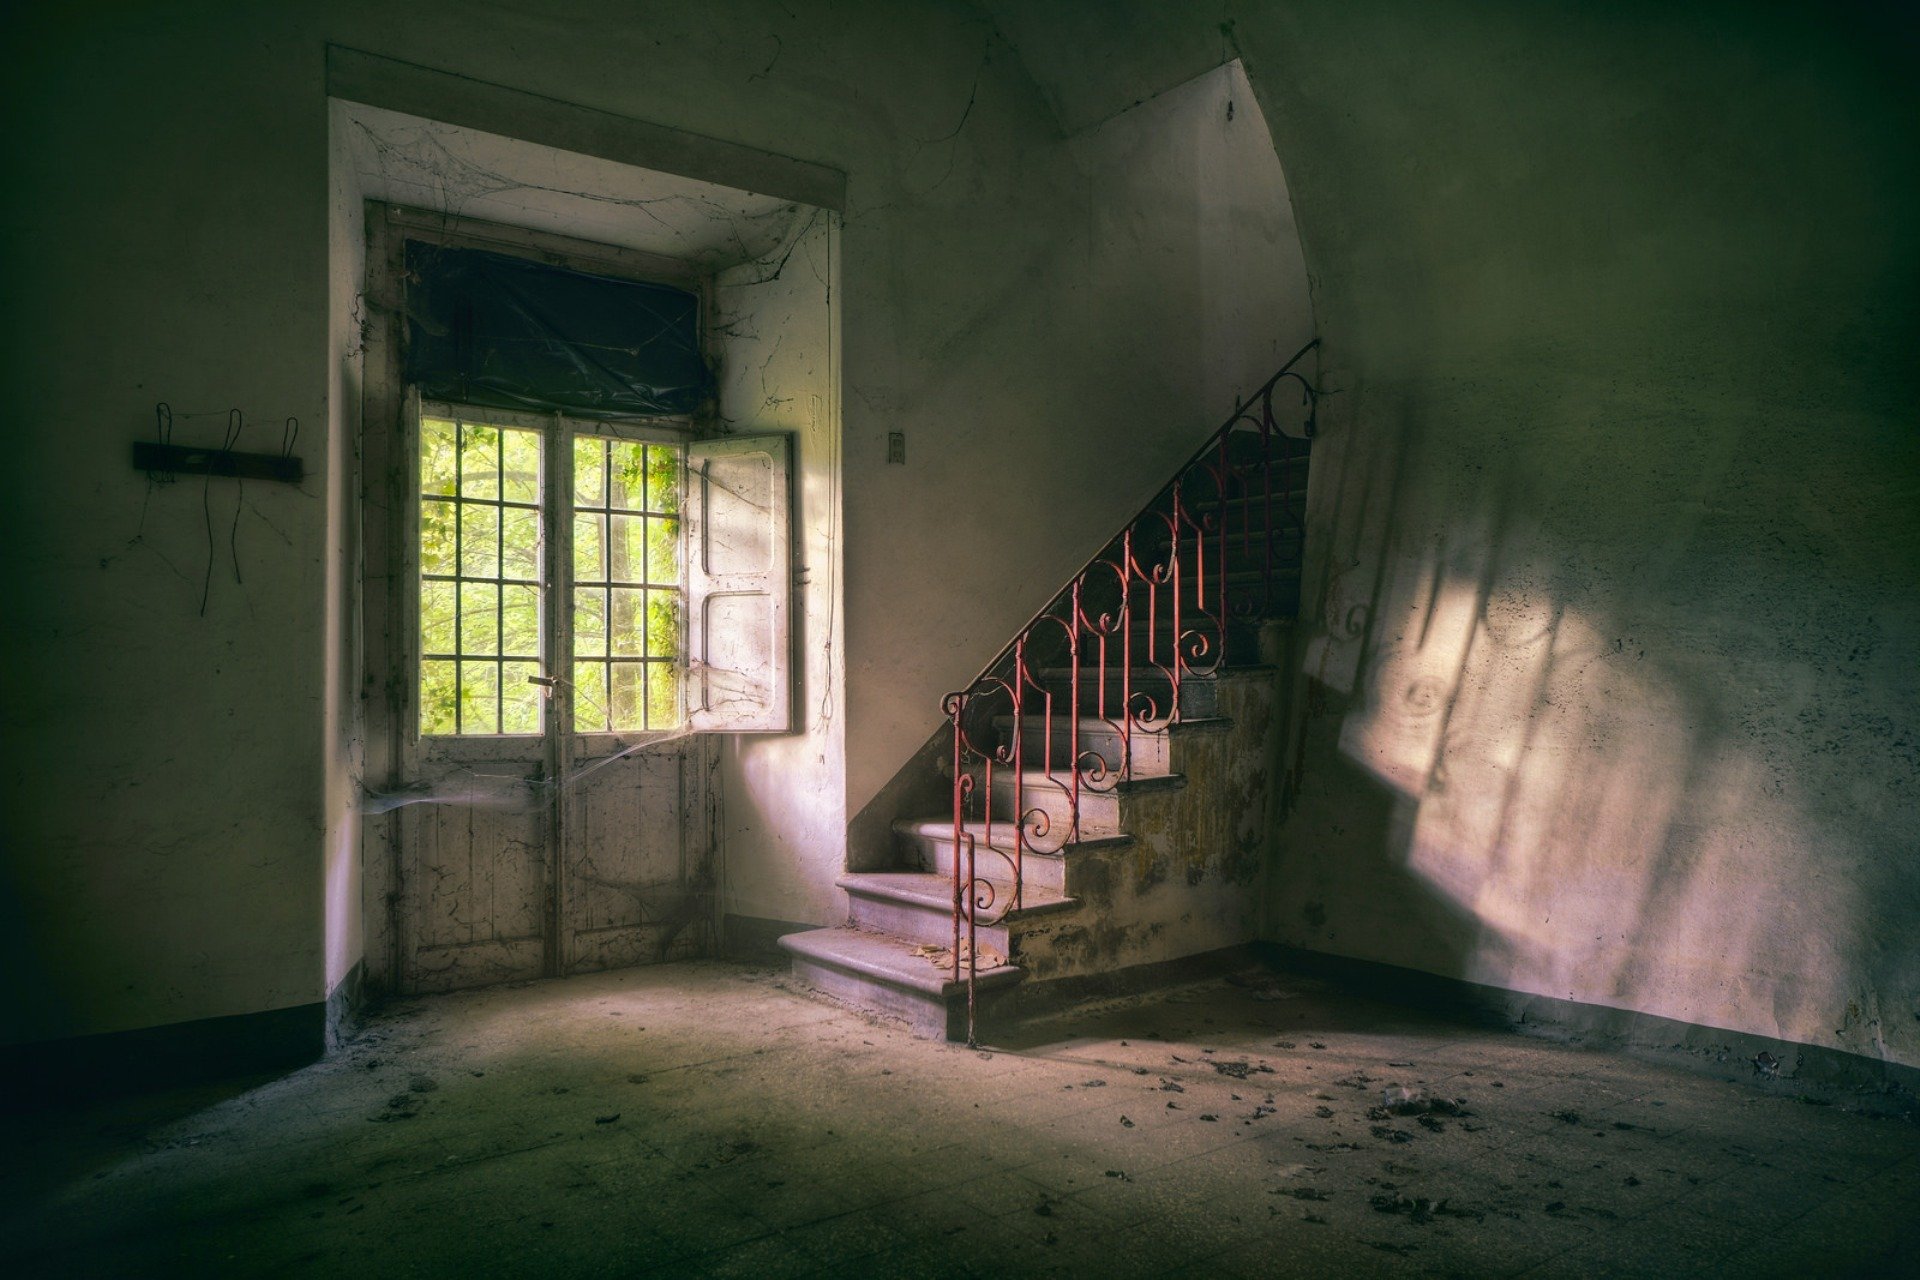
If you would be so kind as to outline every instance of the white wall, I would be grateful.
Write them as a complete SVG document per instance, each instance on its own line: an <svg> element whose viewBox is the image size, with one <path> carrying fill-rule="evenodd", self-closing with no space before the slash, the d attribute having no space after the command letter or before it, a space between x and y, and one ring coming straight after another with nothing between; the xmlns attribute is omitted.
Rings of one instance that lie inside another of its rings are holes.
<svg viewBox="0 0 1920 1280"><path fill-rule="evenodd" d="M871 496L850 473L852 522L863 505L889 521L885 535L849 537L849 555L882 564L874 596L850 598L849 626L872 617L886 634L849 651L876 655L854 680L855 724L882 736L885 746L849 759L849 812L857 814L856 855L864 868L884 863L890 819L946 800L925 784L926 756L910 761L907 749L941 736L938 695L965 683L1147 501L1246 395L1264 383L1314 333L1307 281L1285 180L1257 103L1237 62L1218 67L1073 136L1060 149L1076 215L1025 288L1003 300L1014 327L988 353L956 348L953 371L934 375L953 402L913 407L941 416L942 428L931 442L908 435L908 466L876 469ZM978 413L980 390L1011 383L1020 395L991 416ZM890 779L876 797L873 775Z"/></svg>
<svg viewBox="0 0 1920 1280"><path fill-rule="evenodd" d="M842 542L837 342L830 300L837 271L837 217L823 210L799 210L791 235L762 258L721 272L715 292L713 326L721 335L720 410L727 431L792 433L797 589L794 613L796 680L792 734L727 736L720 740L720 802L715 820L723 870L721 908L724 913L776 920L828 920L839 908L833 881L842 872L845 823L845 667L841 624Z"/></svg>

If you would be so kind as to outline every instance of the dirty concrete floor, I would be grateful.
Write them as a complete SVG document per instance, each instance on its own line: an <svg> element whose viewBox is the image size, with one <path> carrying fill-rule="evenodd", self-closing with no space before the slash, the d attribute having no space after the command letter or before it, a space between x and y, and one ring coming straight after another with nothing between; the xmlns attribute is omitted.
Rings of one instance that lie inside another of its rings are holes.
<svg viewBox="0 0 1920 1280"><path fill-rule="evenodd" d="M1065 1015L989 1052L929 1042L796 992L779 972L704 961L418 1000L385 1013L337 1057L277 1079L12 1118L1 1151L0 1272L9 1275L698 1275L1499 1276L1920 1274L1920 1128L1631 1060L1450 1022L1283 976L1211 980ZM1398 1113L1379 1111L1395 1087L1417 1092Z"/></svg>

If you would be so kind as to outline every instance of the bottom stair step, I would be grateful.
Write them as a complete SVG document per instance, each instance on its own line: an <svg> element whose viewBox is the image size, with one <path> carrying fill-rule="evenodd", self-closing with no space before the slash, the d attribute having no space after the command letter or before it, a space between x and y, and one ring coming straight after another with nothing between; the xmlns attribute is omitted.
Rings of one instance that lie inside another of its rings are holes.
<svg viewBox="0 0 1920 1280"><path fill-rule="evenodd" d="M907 1021L918 1034L949 1039L965 1039L969 983L952 979L950 955L942 967L929 960L923 945L886 933L842 927L811 930L783 936L778 944L793 956L794 975L813 987L857 1007ZM981 967L975 979L976 998L982 1000L1003 992L1020 981L1022 970L982 951L982 960L995 960L993 968Z"/></svg>

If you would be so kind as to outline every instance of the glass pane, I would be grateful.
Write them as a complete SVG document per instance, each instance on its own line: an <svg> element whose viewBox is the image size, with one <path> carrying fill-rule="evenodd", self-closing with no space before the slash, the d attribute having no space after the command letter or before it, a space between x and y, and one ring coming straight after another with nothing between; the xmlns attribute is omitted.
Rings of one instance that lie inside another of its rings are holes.
<svg viewBox="0 0 1920 1280"><path fill-rule="evenodd" d="M603 457L604 449L602 441L596 438L579 438L574 441L574 466L575 506L597 508L605 506Z"/></svg>
<svg viewBox="0 0 1920 1280"><path fill-rule="evenodd" d="M646 692L647 726L652 729L670 729L679 725L678 696L678 667L677 663L653 662L646 664Z"/></svg>
<svg viewBox="0 0 1920 1280"><path fill-rule="evenodd" d="M495 428L468 424L462 427L460 435L460 492L463 497L491 499L499 497L500 447L500 432Z"/></svg>
<svg viewBox="0 0 1920 1280"><path fill-rule="evenodd" d="M498 573L499 507L464 504L461 514L461 552L459 572L464 577L495 577Z"/></svg>
<svg viewBox="0 0 1920 1280"><path fill-rule="evenodd" d="M653 511L667 513L678 513L680 509L680 451L676 446L649 446L647 463L648 475L648 508Z"/></svg>
<svg viewBox="0 0 1920 1280"><path fill-rule="evenodd" d="M609 517L608 568L608 580L618 582L644 582L644 534L646 519L640 516L613 515Z"/></svg>
<svg viewBox="0 0 1920 1280"><path fill-rule="evenodd" d="M502 688L503 710L501 731L505 733L528 734L541 732L544 703L542 686L531 683L529 677L541 674L537 663L503 663L503 684Z"/></svg>
<svg viewBox="0 0 1920 1280"><path fill-rule="evenodd" d="M622 441L610 441L609 446L611 469L611 506L632 510L643 509L645 505L646 472L643 446L637 443Z"/></svg>
<svg viewBox="0 0 1920 1280"><path fill-rule="evenodd" d="M535 581L540 578L540 526L539 511L531 509L507 508L501 510L503 560L501 576Z"/></svg>
<svg viewBox="0 0 1920 1280"><path fill-rule="evenodd" d="M540 590L535 586L508 586L503 588L502 629L502 652L506 655L538 659L542 654L540 615Z"/></svg>
<svg viewBox="0 0 1920 1280"><path fill-rule="evenodd" d="M679 582L679 534L680 522L676 519L656 519L648 521L646 554L647 581L654 584L673 585Z"/></svg>
<svg viewBox="0 0 1920 1280"><path fill-rule="evenodd" d="M678 657L680 642L680 596L678 592L654 591L648 593L646 609L646 652L649 657Z"/></svg>
<svg viewBox="0 0 1920 1280"><path fill-rule="evenodd" d="M610 715L612 728L617 731L644 729L644 663L617 663L612 666Z"/></svg>
<svg viewBox="0 0 1920 1280"><path fill-rule="evenodd" d="M607 681L605 664L596 662L575 662L573 682L575 728L577 732L604 732L608 729L607 706Z"/></svg>
<svg viewBox="0 0 1920 1280"><path fill-rule="evenodd" d="M639 657L645 655L645 641L643 615L645 592L638 589L612 588L607 631L611 656Z"/></svg>
<svg viewBox="0 0 1920 1280"><path fill-rule="evenodd" d="M581 656L604 656L606 652L606 624L604 590L597 588L576 589L573 614L574 652Z"/></svg>
<svg viewBox="0 0 1920 1280"><path fill-rule="evenodd" d="M460 654L465 655L498 655L498 588L491 583L459 583L461 609L460 628Z"/></svg>
<svg viewBox="0 0 1920 1280"><path fill-rule="evenodd" d="M464 734L492 734L498 732L498 667L493 661L465 661L460 664L461 684L460 692L461 714L460 732Z"/></svg>
<svg viewBox="0 0 1920 1280"><path fill-rule="evenodd" d="M604 517L576 514L574 518L574 575L577 581L605 581L603 546Z"/></svg>
<svg viewBox="0 0 1920 1280"><path fill-rule="evenodd" d="M427 661L421 665L420 726L423 735L449 735L456 732L455 710L458 700L456 664L449 661Z"/></svg>
<svg viewBox="0 0 1920 1280"><path fill-rule="evenodd" d="M455 571L456 504L449 502L422 500L421 508L420 568L423 573L452 575Z"/></svg>
<svg viewBox="0 0 1920 1280"><path fill-rule="evenodd" d="M456 583L440 581L426 581L421 584L420 607L420 641L422 654L452 654L457 652L456 620Z"/></svg>
<svg viewBox="0 0 1920 1280"><path fill-rule="evenodd" d="M452 496L455 491L455 426L450 421L435 419L423 419L421 423L421 493Z"/></svg>
<svg viewBox="0 0 1920 1280"><path fill-rule="evenodd" d="M536 503L540 501L541 439L539 433L529 430L503 429L503 495L507 501Z"/></svg>

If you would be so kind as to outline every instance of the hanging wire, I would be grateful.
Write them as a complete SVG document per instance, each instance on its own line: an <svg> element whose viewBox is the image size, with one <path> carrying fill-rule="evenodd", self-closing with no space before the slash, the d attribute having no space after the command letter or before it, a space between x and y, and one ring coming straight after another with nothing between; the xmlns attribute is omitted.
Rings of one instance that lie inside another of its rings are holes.
<svg viewBox="0 0 1920 1280"><path fill-rule="evenodd" d="M210 492L212 468L203 479L203 520L207 542L207 554L199 616L205 617L210 597L211 576L215 557L215 547L211 515ZM221 447L222 454L231 454L244 426L244 416L238 408L228 410L228 424ZM239 566L237 556L237 531L239 507L237 502L230 541L236 578L239 582Z"/></svg>
<svg viewBox="0 0 1920 1280"><path fill-rule="evenodd" d="M244 478L236 474L236 503L229 537L230 555L237 585L244 585L237 550L237 532L244 500ZM223 441L222 452L230 456L238 442L240 434L244 426L244 419L240 410L236 408L230 413L228 433Z"/></svg>
<svg viewBox="0 0 1920 1280"><path fill-rule="evenodd" d="M296 416L288 416L283 426L283 438L281 450L281 458L290 458L299 433L299 422Z"/></svg>
<svg viewBox="0 0 1920 1280"><path fill-rule="evenodd" d="M174 414L169 404L163 400L155 404L156 435L157 442L164 452L171 444ZM178 478L170 469L157 472L147 471L148 480L153 484L171 484Z"/></svg>

